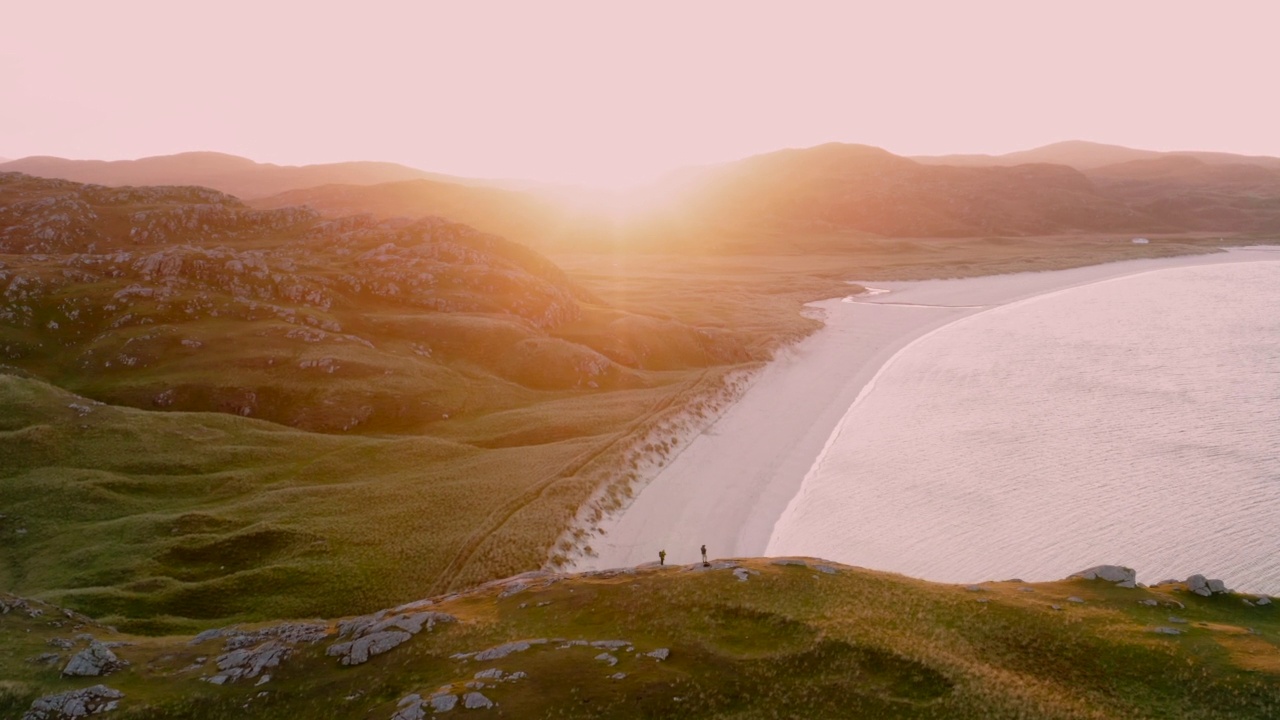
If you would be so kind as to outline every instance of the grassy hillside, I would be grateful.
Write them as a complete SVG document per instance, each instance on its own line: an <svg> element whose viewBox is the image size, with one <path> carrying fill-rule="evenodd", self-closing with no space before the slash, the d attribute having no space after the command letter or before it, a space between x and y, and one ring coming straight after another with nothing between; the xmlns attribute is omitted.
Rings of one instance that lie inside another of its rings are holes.
<svg viewBox="0 0 1280 720"><path fill-rule="evenodd" d="M1234 594L1199 597L1180 584L1125 590L1105 581L1077 579L1050 583L992 582L966 589L811 561L743 560L688 567L646 568L578 576L528 575L455 596L413 603L368 618L241 626L199 636L141 637L118 633L49 607L1 595L0 642L0 714L16 718L39 697L98 684L122 693L115 718L362 717L404 720L434 716L432 701L455 707L438 714L518 718L757 718L790 717L905 718L1269 718L1280 712L1280 611ZM104 677L59 678L72 655L87 649L86 632L130 664ZM339 644L378 639L379 654Z"/></svg>

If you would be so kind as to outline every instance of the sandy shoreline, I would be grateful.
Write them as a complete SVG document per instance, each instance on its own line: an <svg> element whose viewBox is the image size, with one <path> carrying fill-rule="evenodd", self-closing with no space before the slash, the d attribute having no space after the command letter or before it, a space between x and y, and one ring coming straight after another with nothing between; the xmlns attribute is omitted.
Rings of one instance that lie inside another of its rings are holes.
<svg viewBox="0 0 1280 720"><path fill-rule="evenodd" d="M699 545L706 544L711 557L764 556L775 526L830 441L845 413L888 360L918 338L959 319L1026 298L1104 280L1166 268L1277 259L1280 248L1236 249L1216 254L1125 261L1065 270L919 282L869 282L870 287L889 291L810 304L824 314L825 328L784 351L760 373L743 397L697 437L638 493L626 511L600 523L604 534L591 542L597 556L577 559L577 569L620 567L655 561L659 550L665 549L670 563L697 561Z"/></svg>

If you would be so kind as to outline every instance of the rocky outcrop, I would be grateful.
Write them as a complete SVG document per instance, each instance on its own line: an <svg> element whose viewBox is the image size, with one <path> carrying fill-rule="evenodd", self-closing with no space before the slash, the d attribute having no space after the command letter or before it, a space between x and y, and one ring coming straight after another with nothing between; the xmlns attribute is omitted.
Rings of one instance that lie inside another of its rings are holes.
<svg viewBox="0 0 1280 720"><path fill-rule="evenodd" d="M79 718L108 712L115 709L124 693L100 684L86 688L71 690L37 699L23 716L21 720L64 720L70 718Z"/></svg>
<svg viewBox="0 0 1280 720"><path fill-rule="evenodd" d="M105 676L128 665L126 661L119 659L107 644L95 640L90 643L89 647L74 655L62 671L63 676L90 677Z"/></svg>
<svg viewBox="0 0 1280 720"><path fill-rule="evenodd" d="M213 684L222 684L244 678L255 678L262 674L265 670L276 667L292 654L292 647L277 640L269 640L254 647L236 649L218 656L215 661L219 672L208 680Z"/></svg>
<svg viewBox="0 0 1280 720"><path fill-rule="evenodd" d="M1070 577L1091 580L1096 579L1114 583L1119 587L1130 588L1136 588L1136 571L1130 568L1112 565L1099 565L1074 574Z"/></svg>
<svg viewBox="0 0 1280 720"><path fill-rule="evenodd" d="M455 618L448 614L431 611L407 613L394 613L390 611L381 611L372 615L358 617L339 623L339 638L351 637L350 640L333 644L326 651L326 655L338 657L342 665L357 665L365 662L372 657L393 649L424 629L431 631L437 623L455 622Z"/></svg>
<svg viewBox="0 0 1280 720"><path fill-rule="evenodd" d="M1203 574L1196 574L1187 578L1186 585L1189 591L1203 597L1208 597L1215 594L1225 594L1230 592L1223 581L1218 579L1207 579Z"/></svg>

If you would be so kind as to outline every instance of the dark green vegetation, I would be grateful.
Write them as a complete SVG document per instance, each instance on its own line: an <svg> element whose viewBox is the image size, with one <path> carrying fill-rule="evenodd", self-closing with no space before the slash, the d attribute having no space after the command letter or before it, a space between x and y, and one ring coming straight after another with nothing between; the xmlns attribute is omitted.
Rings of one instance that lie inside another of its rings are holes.
<svg viewBox="0 0 1280 720"><path fill-rule="evenodd" d="M719 718L823 717L886 718L1268 718L1280 711L1280 612L1273 606L1249 607L1240 594L1198 598L1179 585L1127 591L1102 581L986 583L979 592L862 570L751 560L704 569L673 567L581 576L542 575L509 581L401 612L435 611L454 616L359 665L344 667L324 651L339 640L336 622L317 626L328 637L314 644L300 641L261 686L251 677L216 686L199 681L216 674L223 638L191 644L188 637L123 636L49 609L34 619L22 608L0 616L0 715L17 717L39 696L101 682L126 694L113 718L344 717L389 718L414 703L401 698L477 690L497 706L484 710L455 709L441 716ZM62 651L49 643L85 631L100 640L136 643L114 649L130 666L104 678L60 679L59 671L84 642ZM455 658L516 641L535 641L496 659ZM514 680L479 679L484 688L463 687L491 668ZM61 655L46 666L26 659L52 651ZM1178 628L1180 635L1157 634L1156 627ZM664 661L647 654L666 648ZM268 639L236 644L265 646Z"/></svg>

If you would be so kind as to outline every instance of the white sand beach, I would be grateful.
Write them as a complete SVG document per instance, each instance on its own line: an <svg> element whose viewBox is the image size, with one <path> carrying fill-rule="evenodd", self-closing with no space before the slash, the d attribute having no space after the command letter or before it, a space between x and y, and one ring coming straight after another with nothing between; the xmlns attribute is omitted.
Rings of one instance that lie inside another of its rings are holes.
<svg viewBox="0 0 1280 720"><path fill-rule="evenodd" d="M600 524L605 533L591 541L596 556L577 559L577 569L621 567L656 561L659 550L666 550L668 563L685 563L699 560L699 546L705 544L711 557L764 556L775 526L849 408L890 358L923 335L964 317L1030 297L1123 276L1176 267L1278 259L1280 247L1235 249L1215 254L1120 262L1058 271L917 282L871 282L866 285L885 291L814 303L810 306L823 313L825 328L783 352L761 372L741 398L691 442L639 492L626 510Z"/></svg>

